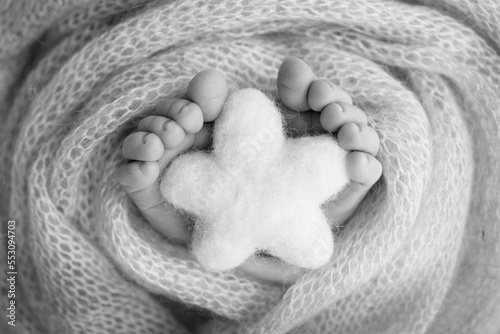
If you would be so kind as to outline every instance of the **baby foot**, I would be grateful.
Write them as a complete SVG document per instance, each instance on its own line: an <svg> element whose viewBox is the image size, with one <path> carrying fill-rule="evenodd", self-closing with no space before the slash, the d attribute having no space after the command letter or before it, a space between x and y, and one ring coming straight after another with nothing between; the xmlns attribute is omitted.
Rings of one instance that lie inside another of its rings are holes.
<svg viewBox="0 0 500 334"><path fill-rule="evenodd" d="M312 131L337 133L337 138L340 146L349 151L346 160L346 166L349 177L352 181L348 191L343 192L335 201L329 202L326 207L329 216L333 218L338 225L342 225L354 212L370 189L382 174L382 165L375 157L379 149L379 138L375 130L368 125L365 113L354 105L350 96L343 90L332 83L324 80L318 80L308 65L303 60L292 58L284 61L279 70L277 84L280 97L288 112L289 127L299 135Z"/></svg>
<svg viewBox="0 0 500 334"><path fill-rule="evenodd" d="M382 171L382 165L375 157L379 149L379 138L374 129L368 126L366 114L354 105L349 94L332 83L324 80L318 80L308 65L303 60L292 58L284 61L279 70L277 82L278 93L283 103L288 127L294 136L301 136L305 134L319 132L329 132L336 133L339 145L349 152L346 158L346 166L351 185L334 200L326 204L327 213L335 222L339 226L346 222L356 209L375 182L380 178ZM279 283L291 283L302 274L303 270L290 267L271 257L255 261L248 261L239 268L256 277Z"/></svg>
<svg viewBox="0 0 500 334"><path fill-rule="evenodd" d="M173 158L192 147L204 149L210 145L211 139L206 122L210 122L217 118L228 95L228 87L223 75L213 69L198 73L192 80L183 99L171 98L159 104L156 109L156 115L146 117L139 124L138 131L130 135L125 139L122 150L124 157L132 161L120 168L118 177L121 185L142 214L160 233L178 242L189 244L192 239L188 228L189 222L186 218L178 214L160 195L158 178ZM278 91L289 115L289 127L299 135L312 131L328 131L337 133L339 144L345 149L351 151L347 157L347 167L352 186L338 198L327 205L328 214L336 219L339 226L350 217L371 187L380 177L382 169L380 162L374 158L378 150L379 140L374 130L367 125L366 115L360 110L352 105L352 100L346 92L328 82L317 79L308 65L298 59L288 59L281 66L278 77ZM272 258L262 257L258 264L252 258L242 265L239 269L255 277L284 284L294 279L302 271L283 264Z"/></svg>
<svg viewBox="0 0 500 334"><path fill-rule="evenodd" d="M122 187L149 223L161 233L177 242L186 243L190 242L189 222L185 217L177 213L169 204L165 202L160 193L158 179L171 160L183 152L193 147L201 149L208 148L210 141L208 126L205 122L210 122L217 118L228 95L228 86L224 77L220 72L213 70L206 70L199 73L190 81L184 99L170 98L158 104L155 110L155 115L145 117L138 125L138 131L129 135L123 142L122 151L123 156L131 161L120 168L118 172L118 180Z"/></svg>

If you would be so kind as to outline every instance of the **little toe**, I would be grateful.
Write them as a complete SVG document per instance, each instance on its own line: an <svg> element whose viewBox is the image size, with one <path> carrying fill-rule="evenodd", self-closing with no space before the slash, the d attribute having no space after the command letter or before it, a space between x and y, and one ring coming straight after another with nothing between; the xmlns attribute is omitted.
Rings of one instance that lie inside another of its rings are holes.
<svg viewBox="0 0 500 334"><path fill-rule="evenodd" d="M278 93L282 101L288 108L300 111L305 111L311 109L308 103L308 93L310 85L316 78L310 67L303 60L296 58L289 58L283 62L279 69L277 79L277 85Z"/></svg>
<svg viewBox="0 0 500 334"><path fill-rule="evenodd" d="M351 104L353 103L352 99L348 93L339 87L332 83L328 81L324 80L315 80L310 86L308 94L308 104L312 110L321 111L328 105L335 102L338 103Z"/></svg>
<svg viewBox="0 0 500 334"><path fill-rule="evenodd" d="M141 131L146 131L155 133L161 140L165 148L174 148L180 145L183 141L186 135L184 129L175 121L171 119L161 116L149 116L142 119L137 128Z"/></svg>
<svg viewBox="0 0 500 334"><path fill-rule="evenodd" d="M210 122L216 119L221 111L222 107L228 96L229 90L227 82L223 74L216 70L208 69L209 70L204 70L195 75L188 85L187 91L185 97L194 102L201 108L204 122Z"/></svg>
<svg viewBox="0 0 500 334"><path fill-rule="evenodd" d="M348 123L367 124L367 117L365 113L360 109L351 104L342 103L332 103L326 106L322 111L320 117L320 123L323 128L327 131L334 132L338 132L342 126Z"/></svg>
<svg viewBox="0 0 500 334"><path fill-rule="evenodd" d="M164 146L160 138L155 134L150 132L140 131L131 134L125 138L122 147L122 153L124 158L132 160L149 161L155 161L159 159L163 154L164 150Z"/></svg>
<svg viewBox="0 0 500 334"><path fill-rule="evenodd" d="M170 98L159 103L156 108L156 113L162 116L164 116L175 121L188 133L195 133L201 130L204 122L203 114L201 108L195 103L186 99Z"/></svg>
<svg viewBox="0 0 500 334"><path fill-rule="evenodd" d="M371 127L365 124L347 123L338 132L337 138L340 146L346 150L351 151L361 151L369 154L375 156L379 149L380 141L378 136L375 130Z"/></svg>
<svg viewBox="0 0 500 334"><path fill-rule="evenodd" d="M122 187L128 194L133 196L133 194L146 188L150 186L155 183L159 176L160 171L157 162L133 161L135 162L128 163L122 166L118 170L118 180Z"/></svg>

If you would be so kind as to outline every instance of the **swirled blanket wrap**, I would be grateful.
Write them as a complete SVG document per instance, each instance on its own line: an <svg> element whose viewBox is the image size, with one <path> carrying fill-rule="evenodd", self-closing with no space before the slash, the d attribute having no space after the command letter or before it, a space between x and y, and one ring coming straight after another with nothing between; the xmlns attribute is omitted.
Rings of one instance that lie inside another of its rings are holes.
<svg viewBox="0 0 500 334"><path fill-rule="evenodd" d="M2 313L15 300L15 328L4 315L1 325L18 333L479 333L500 332L500 3L496 0L331 1L325 0L146 1L136 0L2 0L0 13L1 207L2 235L1 260L5 264L10 249L15 248L15 266L1 272ZM231 84L274 90L278 67L286 57L300 57L310 64L319 77L331 80L352 95L355 104L365 110L382 141L378 158L385 168L381 180L345 226L336 236L336 248L330 264L305 274L291 286L278 286L254 280L236 271L213 273L202 269L188 251L165 240L141 218L116 181L116 169L124 162L120 152L121 141L161 98L182 95L190 78L205 67L220 70ZM12 287L10 277L15 277L15 297L6 298Z"/></svg>

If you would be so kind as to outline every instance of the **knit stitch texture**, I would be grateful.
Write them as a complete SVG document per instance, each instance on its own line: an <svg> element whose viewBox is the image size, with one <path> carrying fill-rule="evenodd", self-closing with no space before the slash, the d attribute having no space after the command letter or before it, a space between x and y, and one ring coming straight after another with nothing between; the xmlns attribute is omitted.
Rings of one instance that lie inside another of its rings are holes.
<svg viewBox="0 0 500 334"><path fill-rule="evenodd" d="M500 3L496 0L366 0L362 1L294 0L149 1L141 0L7 0L0 3L0 166L2 235L8 218L16 221L17 288L15 333L359 333L500 333L500 315ZM333 81L352 95L355 104L367 112L370 124L380 134L383 177L346 225L335 237L336 249L330 264L306 274L290 287L274 286L253 280L238 272L214 273L204 270L185 249L170 243L157 234L135 210L116 181L116 168L124 162L120 152L121 142L161 98L181 95L189 79L202 69L213 68L222 72L231 83L275 91L277 69L286 57L300 57L310 64L317 75ZM178 312L195 308L193 318L209 315L193 329ZM2 309L6 310L6 270L0 270ZM2 237L1 262L6 262L6 239Z"/></svg>

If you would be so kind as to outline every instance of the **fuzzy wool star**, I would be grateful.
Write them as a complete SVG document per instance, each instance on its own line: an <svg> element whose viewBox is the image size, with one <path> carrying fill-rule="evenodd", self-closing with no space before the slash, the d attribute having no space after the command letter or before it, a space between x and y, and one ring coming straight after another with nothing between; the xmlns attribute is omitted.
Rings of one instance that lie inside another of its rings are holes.
<svg viewBox="0 0 500 334"><path fill-rule="evenodd" d="M311 136L289 139L284 131L282 115L271 100L261 91L249 88L231 93L214 127L212 152L190 151L174 159L163 175L161 186L162 195L172 205L196 218L193 235L192 252L202 265L211 270L227 270L238 266L258 251L264 251L292 265L304 268L317 268L327 263L333 254L333 237L328 219L322 209L322 205L341 191L349 181L345 167L346 151L342 149L331 135Z"/></svg>

